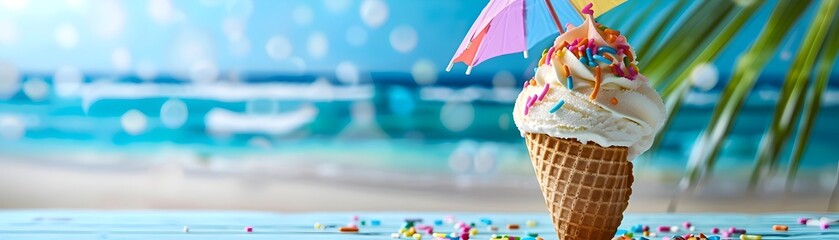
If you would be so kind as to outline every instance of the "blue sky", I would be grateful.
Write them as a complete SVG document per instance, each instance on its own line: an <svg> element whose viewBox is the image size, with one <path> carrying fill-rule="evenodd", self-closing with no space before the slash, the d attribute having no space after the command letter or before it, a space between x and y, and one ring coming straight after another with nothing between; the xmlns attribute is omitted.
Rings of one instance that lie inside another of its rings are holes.
<svg viewBox="0 0 839 240"><path fill-rule="evenodd" d="M0 1L0 61L11 64L23 72L53 72L62 67L71 67L84 72L107 72L153 74L181 73L201 76L204 72L222 79L225 72L312 73L361 72L410 72L414 68L443 70L474 19L486 4L485 0L452 1L446 0L403 1L369 0L223 0L169 1L63 0L49 3L18 0ZM753 35L758 33L774 4L766 4L746 30L716 63L724 79L733 63ZM492 74L505 69L521 77L538 59L524 59L518 54L490 60L476 67L475 74ZM786 72L789 61L780 57L796 51L814 10L810 9L805 21L801 21L792 38L787 39L767 70L768 75ZM466 67L458 64L450 74L462 74ZM631 41L637 36L629 36Z"/></svg>

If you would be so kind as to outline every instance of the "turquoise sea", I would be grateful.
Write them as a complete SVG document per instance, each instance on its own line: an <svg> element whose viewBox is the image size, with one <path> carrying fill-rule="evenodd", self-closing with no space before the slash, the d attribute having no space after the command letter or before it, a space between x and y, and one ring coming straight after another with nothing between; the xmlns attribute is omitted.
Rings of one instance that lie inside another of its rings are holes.
<svg viewBox="0 0 839 240"><path fill-rule="evenodd" d="M54 163L79 163L104 162L117 165L124 164L124 160L110 159L106 153L132 154L131 164L142 164L143 159L178 158L188 156L206 162L220 161L229 163L257 159L296 166L337 163L365 169L486 174L501 172L530 174L526 151L510 113L522 79L516 79L514 84L500 84L489 76L472 76L455 79L440 78L435 85L418 86L408 74L379 73L350 86L320 75L290 76L244 76L237 79L204 84L187 84L174 77L160 77L150 82L131 76L119 78L87 75L82 82L54 84L50 75L25 74L23 82L40 81L47 92L33 96L34 90L22 91L0 104L0 157L7 159L46 159L41 155L60 156L45 158ZM660 150L643 157L644 167L675 172L683 170L695 138L707 124L720 90L719 86L708 91L693 90L667 133ZM750 168L760 139L770 120L778 94L778 86L759 83L779 81L759 81L742 112L731 136L726 142L720 167ZM835 169L837 158L833 155L839 128L834 126L839 119L839 88L833 86L826 94L803 164L803 169Z"/></svg>

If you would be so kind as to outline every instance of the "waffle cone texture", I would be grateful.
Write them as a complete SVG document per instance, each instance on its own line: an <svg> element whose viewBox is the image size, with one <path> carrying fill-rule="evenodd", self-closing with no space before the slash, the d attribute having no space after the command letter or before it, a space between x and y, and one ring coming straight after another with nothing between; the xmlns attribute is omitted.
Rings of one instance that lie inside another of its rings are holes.
<svg viewBox="0 0 839 240"><path fill-rule="evenodd" d="M557 138L544 134L526 133L525 137L531 160L556 231L560 240L591 240L612 239L621 222L631 194L631 186L634 179L632 175L632 163L627 159L628 147L602 147L592 142L582 143L575 139L567 139Z"/></svg>

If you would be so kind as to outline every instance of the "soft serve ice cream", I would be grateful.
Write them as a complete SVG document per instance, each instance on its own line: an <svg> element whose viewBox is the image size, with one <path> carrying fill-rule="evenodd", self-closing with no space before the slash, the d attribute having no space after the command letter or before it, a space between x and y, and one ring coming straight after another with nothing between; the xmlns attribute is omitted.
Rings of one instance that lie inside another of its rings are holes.
<svg viewBox="0 0 839 240"><path fill-rule="evenodd" d="M545 51L534 78L526 82L514 105L514 120L522 135L526 133L543 133L555 138L576 139L582 143L593 142L603 147L618 146L629 147L629 160L633 159L650 148L656 133L662 126L666 116L661 98L650 86L646 77L639 73L633 49L628 44L625 37L618 32L599 25L588 15L583 24L575 28L569 26L568 31L558 37L552 47Z"/></svg>

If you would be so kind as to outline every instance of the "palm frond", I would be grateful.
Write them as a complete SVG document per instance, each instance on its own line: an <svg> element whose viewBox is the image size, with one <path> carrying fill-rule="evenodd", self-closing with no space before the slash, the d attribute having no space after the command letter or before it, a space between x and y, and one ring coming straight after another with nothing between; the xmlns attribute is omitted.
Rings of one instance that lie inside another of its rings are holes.
<svg viewBox="0 0 839 240"><path fill-rule="evenodd" d="M651 16L653 12L658 8L659 4L661 4L660 0L655 0L648 3L646 7L641 12L641 14L636 14L636 17L627 22L629 23L623 24L626 26L620 26L622 31L627 36L633 36L640 29L642 25L646 24L646 20L648 20L647 16ZM666 21L660 21L655 23L659 27L663 27L660 25L666 24Z"/></svg>
<svg viewBox="0 0 839 240"><path fill-rule="evenodd" d="M790 19L798 19L810 4L812 0L802 0L800 1L779 1L768 20L767 24L763 29L753 44L744 54L739 57L733 74L723 91L719 102L713 113L708 125L697 140L694 146L695 150L690 157L690 161L703 165L703 172L708 172L713 167L720 152L723 141L728 135L747 96L761 72L776 51L781 41L795 22ZM690 184L687 188L692 189L696 181L698 166L690 170L691 174Z"/></svg>
<svg viewBox="0 0 839 240"><path fill-rule="evenodd" d="M815 83L811 85L808 91L804 111L801 118L792 152L790 156L787 177L786 191L791 191L797 172L806 149L815 120L821 105L821 96L826 89L829 81L832 68L837 59L837 55L839 52L839 15L833 14L830 30L824 42L825 44L823 49L827 49L819 57L816 64L816 72ZM827 2L836 2L834 1L824 1Z"/></svg>
<svg viewBox="0 0 839 240"><path fill-rule="evenodd" d="M639 1L629 1L622 6L617 8L602 15L596 20L601 23L615 29L621 29L623 23L624 25L628 18L629 19L635 16L635 10L641 2ZM648 8L651 4L647 4Z"/></svg>
<svg viewBox="0 0 839 240"><path fill-rule="evenodd" d="M779 158L778 154L783 149L804 106L805 93L814 64L831 25L831 21L839 3L839 1L822 1L808 31L787 75L783 85L771 124L762 140L755 159L756 165L752 173L749 186L752 190L759 181L762 171L768 167L770 173L775 171Z"/></svg>
<svg viewBox="0 0 839 240"><path fill-rule="evenodd" d="M669 79L668 75L682 71L686 66L684 59L691 59L692 56L699 52L703 44L707 44L706 38L696 36L714 36L720 29L716 26L723 26L726 20L730 17L729 13L733 10L735 5L730 1L711 1L700 6L688 16L684 24L671 34L661 46L654 49L651 55L643 55L639 52L638 56L650 56L646 64L641 66L645 70L645 74L650 79L650 83L655 87L659 87ZM652 39L643 43L642 47L637 49L641 50L652 47L654 42Z"/></svg>
<svg viewBox="0 0 839 240"><path fill-rule="evenodd" d="M664 99L666 111L668 115L668 119L672 119L676 116L684 98L688 91L691 85L689 79L692 70L699 65L704 63L713 61L729 44L736 34L742 30L744 25L766 1L758 1L753 4L742 8L734 13L735 15L725 26L722 31L714 37L706 47L697 49L703 49L688 65L678 76L671 81L667 81L665 86L661 93L663 99ZM651 148L653 152L659 148L670 125L671 121L667 121L655 139Z"/></svg>

